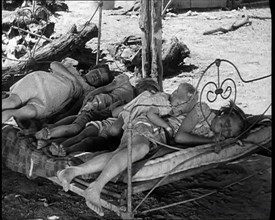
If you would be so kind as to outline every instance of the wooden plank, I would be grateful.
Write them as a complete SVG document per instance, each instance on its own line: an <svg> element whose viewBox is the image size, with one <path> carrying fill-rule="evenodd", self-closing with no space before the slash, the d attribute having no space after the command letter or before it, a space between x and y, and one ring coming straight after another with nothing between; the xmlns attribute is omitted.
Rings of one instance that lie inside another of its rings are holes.
<svg viewBox="0 0 275 220"><path fill-rule="evenodd" d="M149 77L151 66L151 61L150 63L151 58L150 51L151 31L151 26L150 19L151 21L150 14L150 6L149 2L151 2L146 0L141 0L140 15L139 26L141 30L142 48L142 78Z"/></svg>

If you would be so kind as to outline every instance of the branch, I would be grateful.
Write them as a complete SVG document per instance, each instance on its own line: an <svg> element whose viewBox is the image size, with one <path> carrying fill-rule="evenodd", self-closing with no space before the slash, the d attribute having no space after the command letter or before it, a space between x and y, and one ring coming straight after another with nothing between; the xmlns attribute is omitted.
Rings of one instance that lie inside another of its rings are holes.
<svg viewBox="0 0 275 220"><path fill-rule="evenodd" d="M253 23L248 19L250 18L246 15L245 14L241 20L237 20L233 22L230 26L226 27L220 27L207 31L204 32L203 35L208 35L218 32L226 33L230 31L233 31L237 29L242 26L246 25L247 24L251 25Z"/></svg>
<svg viewBox="0 0 275 220"><path fill-rule="evenodd" d="M52 40L48 38L43 36L41 37L41 35L33 33L24 29L18 27L12 26L11 27L11 28L25 32L35 36L40 37L46 40L50 42L52 42Z"/></svg>

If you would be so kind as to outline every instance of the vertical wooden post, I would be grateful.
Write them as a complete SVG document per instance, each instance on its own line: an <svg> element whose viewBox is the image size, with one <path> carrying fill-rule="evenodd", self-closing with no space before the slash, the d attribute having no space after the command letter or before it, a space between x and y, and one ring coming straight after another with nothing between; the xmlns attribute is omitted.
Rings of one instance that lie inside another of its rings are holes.
<svg viewBox="0 0 275 220"><path fill-rule="evenodd" d="M103 4L102 0L100 0L98 4L99 10L99 16L98 31L98 39L97 52L96 61L96 65L100 64L99 63L100 53L100 46L101 36L101 32L102 16L102 10Z"/></svg>
<svg viewBox="0 0 275 220"><path fill-rule="evenodd" d="M32 0L32 10L33 16L35 16L34 13L35 13L36 1L34 0Z"/></svg>
<svg viewBox="0 0 275 220"><path fill-rule="evenodd" d="M152 78L157 81L160 86L161 91L163 91L162 80L163 82L163 75L162 54L162 6L162 2L158 0L151 0L151 21L152 33L151 38L152 36L151 43L151 78Z"/></svg>
<svg viewBox="0 0 275 220"><path fill-rule="evenodd" d="M145 78L150 76L151 64L150 42L151 40L151 22L150 5L150 1L148 0L141 0L139 26L142 32L141 39L142 37L142 77Z"/></svg>
<svg viewBox="0 0 275 220"><path fill-rule="evenodd" d="M132 118L130 113L130 119L128 123L128 133L127 154L127 212L128 216L132 218L133 217L132 206L132 126L133 128L132 122Z"/></svg>
<svg viewBox="0 0 275 220"><path fill-rule="evenodd" d="M142 78L148 77L153 78L160 86L162 91L163 70L162 61L162 54L161 50L162 46L162 1L156 0L141 0L140 15L139 25L142 32Z"/></svg>

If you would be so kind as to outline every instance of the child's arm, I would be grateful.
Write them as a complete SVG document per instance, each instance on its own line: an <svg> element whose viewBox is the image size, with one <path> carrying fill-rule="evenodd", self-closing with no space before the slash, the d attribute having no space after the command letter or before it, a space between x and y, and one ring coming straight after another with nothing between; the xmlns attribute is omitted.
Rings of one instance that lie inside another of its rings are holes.
<svg viewBox="0 0 275 220"><path fill-rule="evenodd" d="M55 61L53 61L50 65L50 67L53 73L58 74L66 75L68 78L74 81L76 81L77 80L74 74L71 73L62 63Z"/></svg>
<svg viewBox="0 0 275 220"><path fill-rule="evenodd" d="M171 135L172 133L172 129L166 121L162 119L159 115L159 111L158 108L154 107L150 107L150 108L147 113L147 116L150 121L156 125L163 128L169 132Z"/></svg>
<svg viewBox="0 0 275 220"><path fill-rule="evenodd" d="M117 87L117 84L115 80L112 81L112 82L104 86L102 86L93 90L86 95L83 101L83 105L81 106L85 106L86 102L93 99L95 95L102 93L107 93L111 91Z"/></svg>
<svg viewBox="0 0 275 220"><path fill-rule="evenodd" d="M124 121L122 117L121 118L121 114L117 119L112 125L108 131L108 134L111 136L116 136L120 135L123 131L122 126L123 128Z"/></svg>
<svg viewBox="0 0 275 220"><path fill-rule="evenodd" d="M196 111L196 108L194 108L186 117L182 122L180 127L176 134L174 139L176 143L181 144L195 145L202 144L212 143L215 142L215 137L211 138L201 136L197 135L191 133L194 128L196 125L200 120Z"/></svg>
<svg viewBox="0 0 275 220"><path fill-rule="evenodd" d="M112 110L112 117L118 117L121 112L122 112L125 105L124 103L124 105L120 105Z"/></svg>

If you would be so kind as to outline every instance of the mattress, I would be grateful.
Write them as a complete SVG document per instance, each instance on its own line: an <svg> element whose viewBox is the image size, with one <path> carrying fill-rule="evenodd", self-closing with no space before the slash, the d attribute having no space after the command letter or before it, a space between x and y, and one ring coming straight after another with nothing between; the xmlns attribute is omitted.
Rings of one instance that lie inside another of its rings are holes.
<svg viewBox="0 0 275 220"><path fill-rule="evenodd" d="M133 182L150 180L162 177L168 174L175 174L186 170L216 163L221 163L234 160L261 148L261 146L271 142L272 137L271 132L271 121L259 126L249 131L247 137L235 143L222 148L219 153L215 153L213 145L209 144L203 145L199 145L195 147L183 149L165 154L161 156L148 160L133 176ZM38 176L47 178L56 176L57 171L69 166L82 163L90 159L101 152L95 153L87 153L70 155L63 158L54 157L49 154L46 149L38 150L36 148L35 140L30 137L22 137L17 135L19 129L10 125L3 127L2 130L2 162L11 170L25 174L29 178L34 178ZM133 163L133 168L136 166Z"/></svg>
<svg viewBox="0 0 275 220"><path fill-rule="evenodd" d="M266 127L260 127L250 132L249 136L238 142L234 144L231 144L221 149L221 151L217 153L215 152L213 144L207 144L180 150L172 153L167 154L161 157L150 160L133 176L133 182L140 181L145 181L162 177L168 174L173 174L177 173L202 166L218 163L228 162L241 157L249 153L249 152L253 152L262 145L264 145L271 141L271 125Z"/></svg>

